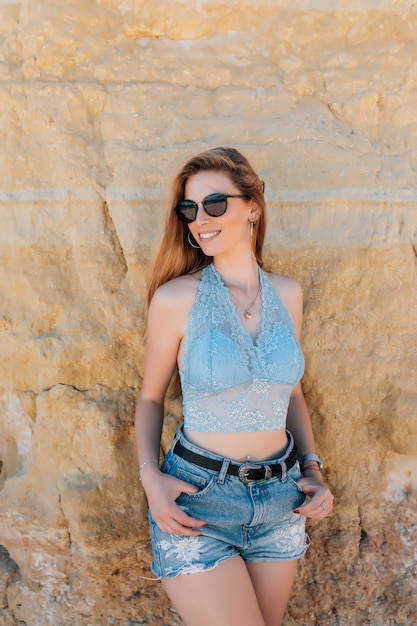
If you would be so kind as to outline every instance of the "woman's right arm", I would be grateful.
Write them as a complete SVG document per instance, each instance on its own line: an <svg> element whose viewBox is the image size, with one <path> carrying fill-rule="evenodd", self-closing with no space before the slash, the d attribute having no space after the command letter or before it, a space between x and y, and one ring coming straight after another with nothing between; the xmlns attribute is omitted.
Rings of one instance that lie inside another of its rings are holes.
<svg viewBox="0 0 417 626"><path fill-rule="evenodd" d="M174 285L166 284L155 293L150 306L148 315L147 344L142 388L138 399L135 416L135 431L139 462L142 467L141 479L154 520L163 531L176 534L193 535L201 534L196 528L205 522L192 518L179 508L175 501L182 492L191 493L198 491L196 487L176 478L162 473L159 469L159 459L161 435L164 415L164 398L175 367L184 324L184 307Z"/></svg>

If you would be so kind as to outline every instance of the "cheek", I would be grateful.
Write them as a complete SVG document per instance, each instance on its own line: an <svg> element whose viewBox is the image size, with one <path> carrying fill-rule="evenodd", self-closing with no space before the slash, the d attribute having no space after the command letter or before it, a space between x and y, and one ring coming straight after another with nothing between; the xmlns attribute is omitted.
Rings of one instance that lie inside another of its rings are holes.
<svg viewBox="0 0 417 626"><path fill-rule="evenodd" d="M197 236L197 232L196 223L195 221L191 223L186 225L187 229L187 233L186 236L188 237L191 232L191 235L196 238Z"/></svg>
<svg viewBox="0 0 417 626"><path fill-rule="evenodd" d="M198 235L198 231L197 226L195 221L187 225L186 238L186 245L189 246L199 248L201 247L201 243L200 239Z"/></svg>

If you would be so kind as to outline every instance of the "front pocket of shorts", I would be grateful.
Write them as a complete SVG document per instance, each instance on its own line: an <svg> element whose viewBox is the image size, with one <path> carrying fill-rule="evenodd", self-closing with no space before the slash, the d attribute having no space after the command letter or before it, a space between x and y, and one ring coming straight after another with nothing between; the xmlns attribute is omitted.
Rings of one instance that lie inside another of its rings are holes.
<svg viewBox="0 0 417 626"><path fill-rule="evenodd" d="M288 482L294 486L298 491L298 492L304 494L305 496L305 492L302 489L300 485L290 476L288 474L287 478Z"/></svg>
<svg viewBox="0 0 417 626"><path fill-rule="evenodd" d="M298 462L292 468L288 470L287 474L286 479L291 484L297 489L299 493L301 493L305 495L305 493L300 486L297 481L301 479L302 477L301 471Z"/></svg>
<svg viewBox="0 0 417 626"><path fill-rule="evenodd" d="M180 498L191 499L200 498L210 492L212 488L215 483L215 476L210 475L210 476L206 478L197 474L195 474L188 470L178 467L175 473L176 477L198 488L200 490L193 494L183 493L179 496Z"/></svg>

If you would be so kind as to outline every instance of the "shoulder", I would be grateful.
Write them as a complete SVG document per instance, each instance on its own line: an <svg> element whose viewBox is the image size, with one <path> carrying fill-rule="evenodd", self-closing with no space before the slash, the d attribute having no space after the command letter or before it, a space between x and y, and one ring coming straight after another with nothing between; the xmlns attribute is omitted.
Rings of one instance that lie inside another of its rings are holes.
<svg viewBox="0 0 417 626"><path fill-rule="evenodd" d="M291 277L279 274L271 273L265 273L270 280L279 296L283 300L284 304L288 301L290 302L294 300L299 301L303 297L301 284L295 279Z"/></svg>
<svg viewBox="0 0 417 626"><path fill-rule="evenodd" d="M266 273L276 292L281 299L288 311L298 332L301 328L303 309L303 293L301 284L295 279L285 275L270 273Z"/></svg>
<svg viewBox="0 0 417 626"><path fill-rule="evenodd" d="M180 329L184 328L195 298L201 276L201 270L195 273L183 275L173 279L162 285L156 290L150 304L148 318L164 318L164 320L176 323Z"/></svg>
<svg viewBox="0 0 417 626"><path fill-rule="evenodd" d="M167 306L178 306L184 299L186 300L191 297L194 297L201 277L201 271L190 274L182 275L176 278L170 280L159 287L153 296L151 304L154 302L158 305Z"/></svg>

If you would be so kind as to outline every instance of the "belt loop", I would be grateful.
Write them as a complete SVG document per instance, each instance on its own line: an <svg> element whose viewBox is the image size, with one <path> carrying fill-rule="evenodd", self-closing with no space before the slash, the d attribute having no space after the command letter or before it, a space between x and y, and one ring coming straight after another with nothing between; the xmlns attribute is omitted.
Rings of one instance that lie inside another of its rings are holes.
<svg viewBox="0 0 417 626"><path fill-rule="evenodd" d="M174 440L174 444L175 443L182 438L183 434L183 424L181 424L178 428L175 434Z"/></svg>
<svg viewBox="0 0 417 626"><path fill-rule="evenodd" d="M220 484L224 484L227 472L230 464L230 460L228 459L224 459L219 473L217 478L217 482Z"/></svg>
<svg viewBox="0 0 417 626"><path fill-rule="evenodd" d="M285 461L280 461L279 463L281 467L282 475L281 480L282 482L286 482L287 478L287 465Z"/></svg>
<svg viewBox="0 0 417 626"><path fill-rule="evenodd" d="M289 456L292 452L295 447L295 442L293 436L291 432L287 430L286 432L287 434L288 442L288 446L286 452L286 456Z"/></svg>
<svg viewBox="0 0 417 626"><path fill-rule="evenodd" d="M287 430L288 444L287 451L286 449L285 456L288 457L294 452L295 454L297 451L297 447L295 444L294 438L292 434L289 430Z"/></svg>

